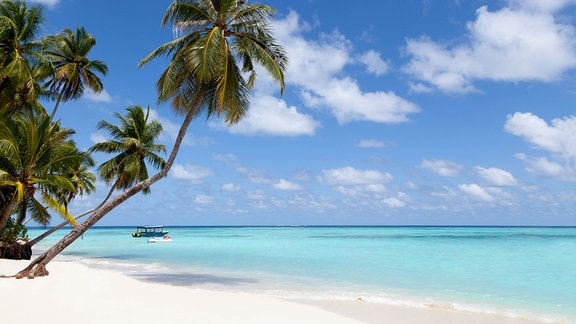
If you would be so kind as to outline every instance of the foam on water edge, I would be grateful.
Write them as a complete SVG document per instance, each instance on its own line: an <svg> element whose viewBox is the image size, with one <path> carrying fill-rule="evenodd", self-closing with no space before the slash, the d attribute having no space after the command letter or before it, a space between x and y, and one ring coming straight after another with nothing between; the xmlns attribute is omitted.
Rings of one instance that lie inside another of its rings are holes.
<svg viewBox="0 0 576 324"><path fill-rule="evenodd" d="M434 309L488 315L546 323L573 323L575 319L557 314L550 314L536 313L524 310L501 308L496 308L491 305L476 305L437 299L424 296L412 296L408 294L396 292L392 294L368 292L359 287L351 285L339 289L333 285L320 285L310 278L279 276L261 272L240 273L216 269L197 267L176 270L168 266L158 263L147 263L129 262L103 258L96 259L63 254L57 257L57 261L76 262L94 268L115 271L136 279L146 282L225 292L262 294L276 298L298 301L317 301L362 302L392 306L407 307L419 309ZM180 279L189 275L191 280L171 280L171 275L177 275ZM195 278L206 278L208 275L210 279L205 282L192 280ZM223 279L235 280L234 285Z"/></svg>

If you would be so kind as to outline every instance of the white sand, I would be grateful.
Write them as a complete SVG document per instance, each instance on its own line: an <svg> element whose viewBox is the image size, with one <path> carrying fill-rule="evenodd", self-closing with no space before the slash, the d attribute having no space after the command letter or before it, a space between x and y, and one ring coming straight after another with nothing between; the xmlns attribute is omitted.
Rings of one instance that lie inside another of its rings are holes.
<svg viewBox="0 0 576 324"><path fill-rule="evenodd" d="M308 324L411 323L507 323L532 323L525 320L505 318L479 314L432 309L414 309L406 307L386 306L362 302L333 302L297 303L263 295L221 292L143 282L114 271L90 268L79 263L54 261L47 266L50 276L33 279L0 278L0 293L2 297L0 316L2 323L101 323L108 324L123 323L169 323L268 324ZM0 259L0 275L13 275L26 266L29 261L12 261Z"/></svg>

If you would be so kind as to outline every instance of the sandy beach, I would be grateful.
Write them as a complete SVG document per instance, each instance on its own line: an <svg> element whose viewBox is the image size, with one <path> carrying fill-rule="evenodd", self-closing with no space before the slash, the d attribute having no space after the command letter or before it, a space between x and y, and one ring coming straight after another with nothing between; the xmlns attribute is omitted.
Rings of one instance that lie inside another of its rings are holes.
<svg viewBox="0 0 576 324"><path fill-rule="evenodd" d="M79 263L55 261L47 265L51 275L42 278L17 280L13 278L0 278L0 290L5 297L3 301L2 321L8 323L148 323L244 323L257 324L284 323L315 324L322 323L339 324L386 323L535 323L526 320L438 309L422 309L374 304L361 301L340 302L324 301L288 301L264 295L222 292L144 282L114 271L95 269ZM0 260L0 275L12 275L25 266L27 261Z"/></svg>

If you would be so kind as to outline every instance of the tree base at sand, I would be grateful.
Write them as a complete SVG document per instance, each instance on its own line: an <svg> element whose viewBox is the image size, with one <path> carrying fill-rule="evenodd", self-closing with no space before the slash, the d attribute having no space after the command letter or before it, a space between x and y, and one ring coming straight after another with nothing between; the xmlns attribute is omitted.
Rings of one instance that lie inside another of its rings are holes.
<svg viewBox="0 0 576 324"><path fill-rule="evenodd" d="M48 271L44 265L40 263L41 264L35 264L28 267L24 269L17 274L15 276L16 279L20 279L24 278L33 279L36 277L41 277L49 275Z"/></svg>

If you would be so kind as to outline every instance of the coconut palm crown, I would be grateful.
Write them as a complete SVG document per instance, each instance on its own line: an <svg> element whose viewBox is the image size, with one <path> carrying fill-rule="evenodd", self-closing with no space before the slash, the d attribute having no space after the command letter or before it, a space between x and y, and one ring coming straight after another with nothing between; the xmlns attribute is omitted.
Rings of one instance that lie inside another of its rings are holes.
<svg viewBox="0 0 576 324"><path fill-rule="evenodd" d="M96 93L103 91L103 85L98 74L106 75L108 68L106 64L98 60L90 60L87 56L96 43L95 37L86 32L84 28L77 28L75 33L71 29L66 29L58 35L46 37L47 48L45 54L50 61L54 69L54 77L49 80L46 85L48 89L56 98L56 103L51 115L53 119L61 101L67 101L80 98L83 94L86 87Z"/></svg>
<svg viewBox="0 0 576 324"><path fill-rule="evenodd" d="M59 123L53 123L45 113L24 113L14 117L0 116L0 187L4 187L5 192L9 192L11 196L5 197L5 203L0 214L0 230L2 230L11 214L17 214L17 223L20 224L25 220L27 211L36 222L45 225L50 221L51 216L47 209L52 209L70 223L75 224L74 219L67 209L67 205L77 193L83 193L85 189L80 189L69 175L84 166L89 167L95 164L88 154L77 149L76 144L70 139L74 130L61 128Z"/></svg>
<svg viewBox="0 0 576 324"><path fill-rule="evenodd" d="M255 63L263 67L280 85L281 92L285 91L284 76L287 63L287 57L283 47L276 43L268 18L276 12L271 6L260 4L249 4L245 1L233 0L176 0L168 8L162 21L162 25L171 24L177 37L172 41L160 46L141 61L140 66L154 58L164 55L172 55L172 60L157 82L158 96L160 102L171 100L171 105L177 112L185 114L191 109L198 109L197 113L205 112L208 117L215 113L219 116L223 113L226 124L231 125L236 123L246 114L249 104L248 95L254 84L256 76Z"/></svg>
<svg viewBox="0 0 576 324"><path fill-rule="evenodd" d="M38 6L27 7L26 2L18 0L1 0L0 5L0 113L12 113L16 111L41 108L36 99L44 94L40 81L48 77L52 72L50 65L41 53L44 45L43 41L36 39L42 20L42 8Z"/></svg>
<svg viewBox="0 0 576 324"><path fill-rule="evenodd" d="M108 185L112 185L116 189L126 189L141 181L145 180L149 177L146 162L158 169L164 168L165 160L156 153L166 152L165 146L155 142L163 130L161 125L157 120L148 121L149 115L149 107L146 112L139 106L131 106L126 109L127 113L125 117L117 113L115 115L119 122L119 126L103 121L98 122L98 128L106 131L111 135L112 139L95 144L90 148L90 152L100 152L117 154L107 161L98 166L99 175ZM150 188L145 188L142 192L146 194L150 192Z"/></svg>

